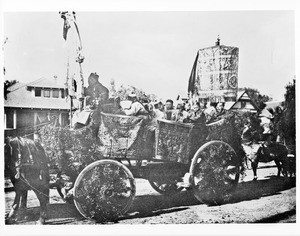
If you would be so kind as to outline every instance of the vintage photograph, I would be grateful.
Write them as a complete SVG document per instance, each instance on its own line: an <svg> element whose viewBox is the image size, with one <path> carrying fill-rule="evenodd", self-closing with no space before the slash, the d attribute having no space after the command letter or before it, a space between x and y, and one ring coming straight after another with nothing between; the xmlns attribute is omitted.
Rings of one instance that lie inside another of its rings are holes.
<svg viewBox="0 0 300 236"><path fill-rule="evenodd" d="M3 12L3 52L4 172L4 225L111 225L210 224L296 224L296 87L295 10L183 11L64 11L63 7L60 11L13 11Z"/></svg>

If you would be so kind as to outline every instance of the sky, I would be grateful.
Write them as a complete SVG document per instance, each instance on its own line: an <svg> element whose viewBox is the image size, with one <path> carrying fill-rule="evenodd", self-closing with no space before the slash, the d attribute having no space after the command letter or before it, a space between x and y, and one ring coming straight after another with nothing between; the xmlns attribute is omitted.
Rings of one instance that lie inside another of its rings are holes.
<svg viewBox="0 0 300 236"><path fill-rule="evenodd" d="M238 79L239 87L249 87L257 89L263 94L271 97L275 100L284 100L285 86L295 77L295 11L287 11L261 10L259 11L98 11L92 12L76 11L78 25L81 36L85 59L82 65L85 81L91 72L97 72L100 76L99 81L108 87L111 79L115 80L117 88L121 85L132 85L148 93L153 93L164 100L168 98L175 99L178 94L186 96L189 77L198 49L213 46L219 34L222 45L239 47L239 64ZM3 14L4 37L8 38L4 48L4 62L6 70L5 79L27 83L43 77L50 78L57 75L59 81L65 82L66 74L66 49L62 34L63 22L58 12L44 12L39 11L27 12L7 12Z"/></svg>

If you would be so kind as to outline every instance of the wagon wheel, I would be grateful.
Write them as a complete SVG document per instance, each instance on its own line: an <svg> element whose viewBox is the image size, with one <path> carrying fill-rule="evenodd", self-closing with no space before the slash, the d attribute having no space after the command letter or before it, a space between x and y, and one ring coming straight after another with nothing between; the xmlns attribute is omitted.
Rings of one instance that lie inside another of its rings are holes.
<svg viewBox="0 0 300 236"><path fill-rule="evenodd" d="M170 183L166 183L166 181L156 181L148 180L152 188L158 192L159 193L167 195L173 194L177 192L179 192L184 188L182 187L178 187L176 184L176 182Z"/></svg>
<svg viewBox="0 0 300 236"><path fill-rule="evenodd" d="M128 168L121 163L113 160L99 160L89 165L84 169L82 171L77 178L74 185L74 199L75 205L78 210L84 217L96 220L98 222L111 220L115 219L126 212L130 207L136 194L136 185L132 174Z"/></svg>
<svg viewBox="0 0 300 236"><path fill-rule="evenodd" d="M240 167L237 155L232 147L226 143L221 141L210 141L199 148L194 156L190 167L191 181L195 197L200 201L207 204L220 204L229 200L239 181L239 172Z"/></svg>

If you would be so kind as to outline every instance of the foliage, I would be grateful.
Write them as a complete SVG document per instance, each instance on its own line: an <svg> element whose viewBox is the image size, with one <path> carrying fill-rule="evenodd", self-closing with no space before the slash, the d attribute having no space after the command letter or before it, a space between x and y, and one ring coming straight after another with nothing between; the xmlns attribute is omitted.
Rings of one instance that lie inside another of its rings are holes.
<svg viewBox="0 0 300 236"><path fill-rule="evenodd" d="M232 118L234 121L234 125L236 129L236 136L240 138L245 128L245 125L250 125L254 131L255 130L258 133L259 137L262 135L263 129L260 124L260 119L257 113L246 112L241 110L236 110L238 111L229 111L222 116L222 118L224 118L227 123L231 122ZM229 137L229 142L232 138L233 137ZM253 136L253 142L256 137ZM240 143L237 144L240 145Z"/></svg>
<svg viewBox="0 0 300 236"><path fill-rule="evenodd" d="M265 102L271 101L273 99L266 95L262 95L257 89L251 88L241 88L238 90L246 90L246 91L259 110L260 110L264 109L265 105Z"/></svg>
<svg viewBox="0 0 300 236"><path fill-rule="evenodd" d="M209 127L209 135L208 140L221 140L229 144L236 152L240 162L242 168L241 173L242 175L246 164L245 157L245 153L242 147L242 142L241 137L246 125L248 124L252 127L253 135L251 135L252 141L259 141L263 132L263 128L260 125L260 120L257 114L249 112L239 111L229 111L220 117L225 121L222 123Z"/></svg>
<svg viewBox="0 0 300 236"><path fill-rule="evenodd" d="M295 129L296 125L296 113L295 108L296 104L295 94L296 96L295 85L295 78L292 83L291 81L285 88L286 88L285 99L285 106L284 113L282 117L282 132L285 139L289 146L290 145L295 145L296 131Z"/></svg>
<svg viewBox="0 0 300 236"><path fill-rule="evenodd" d="M42 127L39 131L40 140L47 154L50 159L51 166L57 168L61 170L67 175L73 179L77 177L78 173L87 165L101 158L101 157L97 149L98 146L96 137L93 134L91 127L87 126L77 130L71 130L67 127L56 127L49 125Z"/></svg>
<svg viewBox="0 0 300 236"><path fill-rule="evenodd" d="M148 102L157 100L157 96L153 94L148 94L142 90L137 88L133 86L126 86L122 85L117 89L116 90L115 81L112 79L110 83L110 88L109 88L111 96L111 97L116 96L120 97L121 100L127 100L127 96L132 92L136 94L138 98L141 102Z"/></svg>
<svg viewBox="0 0 300 236"><path fill-rule="evenodd" d="M4 85L4 99L7 99L7 94L9 93L8 88L13 85L19 82L17 80L13 80L9 81L10 80L5 80Z"/></svg>

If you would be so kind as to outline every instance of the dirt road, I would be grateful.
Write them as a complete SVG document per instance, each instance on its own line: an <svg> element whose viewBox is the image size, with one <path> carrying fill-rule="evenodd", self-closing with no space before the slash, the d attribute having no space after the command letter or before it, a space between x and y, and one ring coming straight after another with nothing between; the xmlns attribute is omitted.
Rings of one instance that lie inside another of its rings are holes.
<svg viewBox="0 0 300 236"><path fill-rule="evenodd" d="M230 203L218 206L209 206L199 203L193 196L192 192L188 191L183 191L175 195L169 196L164 196L155 192L147 181L142 179L136 179L137 187L137 194L132 206L126 215L113 222L115 224L189 224L212 223L289 223L296 222L296 196L295 177L288 180L282 177L276 178L277 169L272 162L265 165L261 164L258 170L258 181L252 181L253 174L251 170L247 170L245 178L240 181L234 197ZM53 188L50 193L50 204L48 207L48 217L47 224L55 225L68 224L95 224L95 222L83 218L78 212L73 204L64 203L57 193ZM35 224L39 214L38 201L31 190L28 197L28 208L25 214L21 214L19 221L15 224ZM14 192L8 192L5 194L6 204L6 212L8 212L13 200Z"/></svg>

